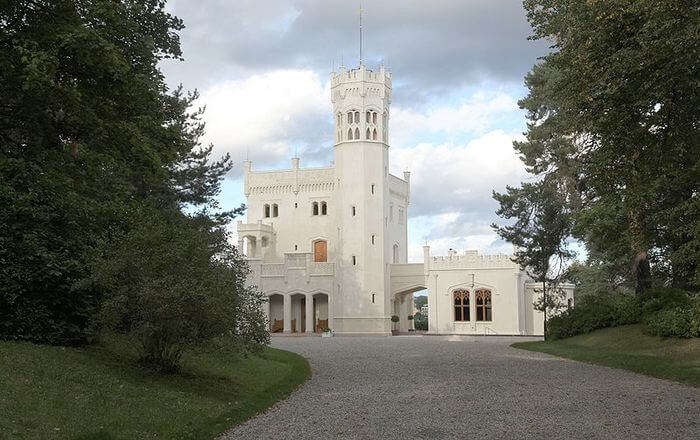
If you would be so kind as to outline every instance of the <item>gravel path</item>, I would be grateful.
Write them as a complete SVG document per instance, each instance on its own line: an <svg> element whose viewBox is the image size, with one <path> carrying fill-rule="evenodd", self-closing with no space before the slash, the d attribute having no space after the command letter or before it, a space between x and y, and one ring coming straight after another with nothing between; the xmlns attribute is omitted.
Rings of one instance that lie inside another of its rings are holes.
<svg viewBox="0 0 700 440"><path fill-rule="evenodd" d="M224 439L472 439L700 439L700 389L619 370L585 364L536 353L509 348L512 338L408 336L376 338L344 337L327 338L303 337L274 337L273 346L299 353L309 359L313 370L312 378L288 399L224 435Z"/></svg>

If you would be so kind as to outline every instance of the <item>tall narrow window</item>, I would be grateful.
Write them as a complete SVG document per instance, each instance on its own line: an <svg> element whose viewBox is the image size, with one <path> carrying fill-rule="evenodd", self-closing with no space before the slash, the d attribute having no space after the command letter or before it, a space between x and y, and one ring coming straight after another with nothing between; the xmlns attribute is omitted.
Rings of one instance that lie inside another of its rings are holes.
<svg viewBox="0 0 700 440"><path fill-rule="evenodd" d="M360 140L360 133L359 128L355 128L354 139L356 140Z"/></svg>
<svg viewBox="0 0 700 440"><path fill-rule="evenodd" d="M348 112L347 117L347 123L350 124L353 122L353 114L352 112Z"/></svg>
<svg viewBox="0 0 700 440"><path fill-rule="evenodd" d="M318 240L313 243L314 253L314 262L327 262L327 242L324 240Z"/></svg>
<svg viewBox="0 0 700 440"><path fill-rule="evenodd" d="M327 205L325 201L323 202L321 202L321 215L327 215Z"/></svg>
<svg viewBox="0 0 700 440"><path fill-rule="evenodd" d="M459 289L454 291L453 295L454 307L454 321L470 321L469 298L469 291L465 289Z"/></svg>
<svg viewBox="0 0 700 440"><path fill-rule="evenodd" d="M371 186L371 194L374 194L375 192L375 186L373 183Z"/></svg>
<svg viewBox="0 0 700 440"><path fill-rule="evenodd" d="M366 123L370 123L371 119L371 113L372 112L368 111L366 113Z"/></svg>
<svg viewBox="0 0 700 440"><path fill-rule="evenodd" d="M479 289L475 291L476 311L476 321L492 321L492 304L491 291L487 289Z"/></svg>
<svg viewBox="0 0 700 440"><path fill-rule="evenodd" d="M265 204L264 207L264 214L263 214L265 218L269 218L270 216L270 206L269 204Z"/></svg>
<svg viewBox="0 0 700 440"><path fill-rule="evenodd" d="M279 213L279 209L277 204L273 204L272 207L272 217L278 217Z"/></svg>
<svg viewBox="0 0 700 440"><path fill-rule="evenodd" d="M399 248L398 244L394 244L393 247L393 263L395 264L399 263Z"/></svg>
<svg viewBox="0 0 700 440"><path fill-rule="evenodd" d="M356 215L356 208L357 207L353 206L351 208L351 215L354 216Z"/></svg>
<svg viewBox="0 0 700 440"><path fill-rule="evenodd" d="M355 118L354 116L355 122L355 123L359 123L360 121L360 115L359 111L356 111L355 114Z"/></svg>
<svg viewBox="0 0 700 440"><path fill-rule="evenodd" d="M356 264L356 256L353 255L351 258L352 264L354 267Z"/></svg>
<svg viewBox="0 0 700 440"><path fill-rule="evenodd" d="M377 114L375 111L372 115L373 123L374 124L376 125L377 123Z"/></svg>
<svg viewBox="0 0 700 440"><path fill-rule="evenodd" d="M337 117L337 121L338 127L342 122L342 118L340 113L338 113Z"/></svg>
<svg viewBox="0 0 700 440"><path fill-rule="evenodd" d="M349 140L353 140L353 134L352 129L348 129L348 133L347 138Z"/></svg>
<svg viewBox="0 0 700 440"><path fill-rule="evenodd" d="M319 207L318 202L313 202L312 205L312 215L319 215Z"/></svg>
<svg viewBox="0 0 700 440"><path fill-rule="evenodd" d="M375 243L375 237L376 237L373 233L371 236L371 240L370 240L372 245L376 244Z"/></svg>
<svg viewBox="0 0 700 440"><path fill-rule="evenodd" d="M377 140L377 132L376 127L373 131L372 135L372 139L375 140Z"/></svg>
<svg viewBox="0 0 700 440"><path fill-rule="evenodd" d="M373 292L372 297L372 302L374 305L375 301L375 295Z"/></svg>
<svg viewBox="0 0 700 440"><path fill-rule="evenodd" d="M371 133L369 128L367 128L366 133L366 138L365 138L366 140L370 140Z"/></svg>

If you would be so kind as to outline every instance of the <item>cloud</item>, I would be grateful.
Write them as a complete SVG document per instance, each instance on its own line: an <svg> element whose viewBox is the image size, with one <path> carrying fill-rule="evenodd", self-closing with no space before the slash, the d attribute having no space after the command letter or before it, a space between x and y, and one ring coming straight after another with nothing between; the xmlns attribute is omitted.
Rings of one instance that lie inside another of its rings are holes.
<svg viewBox="0 0 700 440"><path fill-rule="evenodd" d="M208 88L201 95L199 104L205 106L206 135L202 141L215 144L217 154L230 153L235 161L240 161L248 155L257 166L273 166L282 161L286 161L297 149L307 158L323 158L328 156L333 139L328 88L314 72L301 70L277 70L239 80L226 81Z"/></svg>
<svg viewBox="0 0 700 440"><path fill-rule="evenodd" d="M527 40L530 30L520 1L471 0L467 1L433 0L429 3L416 0L384 0L380 2L365 2L364 35L366 60L370 66L385 62L397 73L396 90L406 92L396 94L396 102L406 106L419 103L437 94L449 94L455 89L486 81L522 83L523 76L539 57L548 51L546 43ZM204 88L228 78L245 76L276 69L310 69L324 76L343 58L350 67L357 64L359 40L358 35L358 2L343 0L209 0L205 2L174 0L168 5L172 12L183 19L187 28L180 34L186 63L166 62L164 68L171 84L184 83L186 88Z"/></svg>

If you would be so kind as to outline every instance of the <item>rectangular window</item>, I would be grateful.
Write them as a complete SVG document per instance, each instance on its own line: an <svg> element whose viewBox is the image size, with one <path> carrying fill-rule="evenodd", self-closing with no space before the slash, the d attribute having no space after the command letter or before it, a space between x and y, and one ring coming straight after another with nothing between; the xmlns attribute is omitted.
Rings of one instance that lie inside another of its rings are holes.
<svg viewBox="0 0 700 440"><path fill-rule="evenodd" d="M355 266L356 264L356 256L353 255L351 258L352 262L352 265Z"/></svg>

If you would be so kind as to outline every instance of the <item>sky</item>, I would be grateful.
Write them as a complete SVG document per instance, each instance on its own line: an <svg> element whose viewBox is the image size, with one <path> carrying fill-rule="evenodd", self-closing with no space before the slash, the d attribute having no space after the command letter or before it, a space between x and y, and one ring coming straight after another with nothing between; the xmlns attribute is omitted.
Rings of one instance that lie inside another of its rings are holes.
<svg viewBox="0 0 700 440"><path fill-rule="evenodd" d="M401 177L404 170L411 171L411 202L409 208L409 261L422 261L422 244L430 243L433 255L444 255L448 249L476 249L485 253L511 253L511 245L499 239L490 225L499 221L491 192L534 179L526 173L511 143L522 138L526 125L525 113L516 104L527 92L522 80L537 59L548 52L546 43L528 40L530 29L520 0L365 0L363 20L364 60L369 69L383 64L393 72L393 95L389 126L390 172ZM289 168L291 156L298 155L303 166L328 166L333 158L333 132L329 85L330 72L340 66L357 67L359 58L359 0L170 0L168 10L185 21L186 28L180 33L184 61L165 61L161 67L170 86L200 91L199 105L205 105L206 134L202 142L214 144L216 156L229 152L236 164L223 183L220 201L223 208L234 208L245 202L242 190L242 160L248 155L256 170Z"/></svg>

